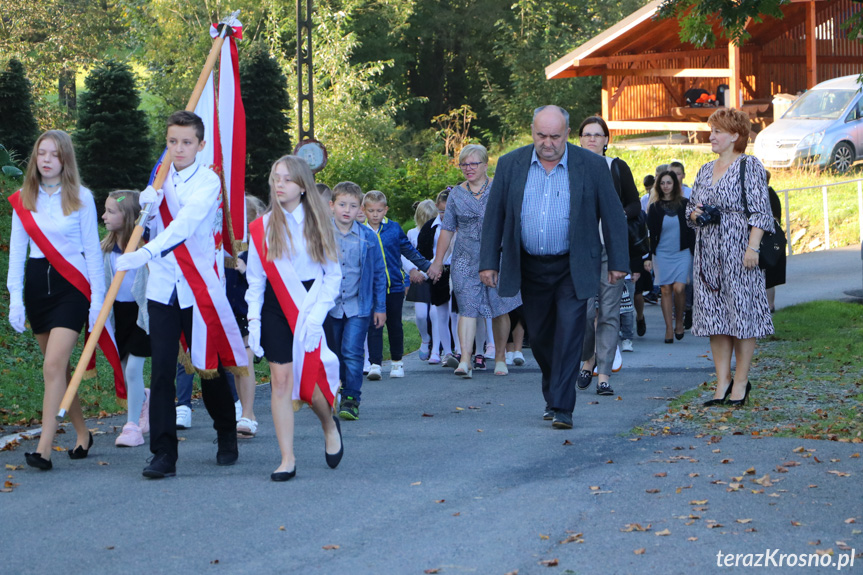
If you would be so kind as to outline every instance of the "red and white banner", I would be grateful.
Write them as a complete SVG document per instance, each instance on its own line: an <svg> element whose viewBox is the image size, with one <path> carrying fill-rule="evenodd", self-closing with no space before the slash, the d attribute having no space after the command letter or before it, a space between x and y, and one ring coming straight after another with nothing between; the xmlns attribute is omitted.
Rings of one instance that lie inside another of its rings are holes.
<svg viewBox="0 0 863 575"><path fill-rule="evenodd" d="M28 235L36 244L51 264L63 277L86 297L87 301L91 301L91 288L87 274L85 257L68 242L50 219L37 212L31 212L22 206L19 190L8 198ZM127 396L121 361L111 325L105 324L98 341L100 348L113 369L116 396L124 400Z"/></svg>
<svg viewBox="0 0 863 575"><path fill-rule="evenodd" d="M191 359L192 364L204 378L214 376L219 364L228 369L247 366L248 362L243 339L220 278L203 248L196 243L193 238L189 238L172 251L194 295ZM161 218L162 229L167 228L180 208L173 185L164 185L164 199L160 205L157 217Z"/></svg>
<svg viewBox="0 0 863 575"><path fill-rule="evenodd" d="M210 167L223 178L224 191L229 205L223 211L223 227L221 240L217 237L217 245L222 245L228 254L235 255L231 239L239 243L247 243L247 231L245 206L246 121L241 95L236 39L242 39L242 24L235 20L231 25L221 50L218 71L218 91L214 87L214 72L210 76L194 112L204 120L207 145L196 157L199 162ZM220 34L215 23L209 30L213 39Z"/></svg>
<svg viewBox="0 0 863 575"><path fill-rule="evenodd" d="M334 405L339 385L339 361L334 352L329 348L325 337L321 339L320 345L312 352L305 352L306 321L310 311L319 297L323 282L323 271L319 270L311 287L307 292L289 259L285 257L272 261L267 260L267 250L264 230L271 214L267 214L252 222L249 227L251 240L250 249L254 245L268 280L293 333L293 374L294 380L293 401L299 400L311 404L315 387L319 387L330 406Z"/></svg>

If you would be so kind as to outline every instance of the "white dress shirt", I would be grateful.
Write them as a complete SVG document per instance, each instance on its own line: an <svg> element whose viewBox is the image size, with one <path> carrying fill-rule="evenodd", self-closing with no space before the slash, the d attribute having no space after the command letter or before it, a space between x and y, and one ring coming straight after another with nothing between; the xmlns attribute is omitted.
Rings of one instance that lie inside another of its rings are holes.
<svg viewBox="0 0 863 575"><path fill-rule="evenodd" d="M162 189L174 188L180 208L169 225L164 228L160 217L153 218L149 223L151 240L144 248L152 254L152 260L148 263L150 273L147 288L147 299L167 305L172 303L174 290L181 309L191 307L195 301L193 293L173 253L174 248L188 240L192 240L201 247L207 258L207 262L195 262L211 267L215 265L215 233L222 227L222 213L219 208L221 196L221 182L219 177L208 168L197 162L178 172L172 164Z"/></svg>
<svg viewBox="0 0 863 575"><path fill-rule="evenodd" d="M300 281L314 280L319 270L323 270L323 283L320 297L311 309L308 320L317 325L322 325L339 292L342 277L339 262L327 258L324 264L316 262L309 256L304 231L304 209L301 202L292 213L282 209L290 232L290 252L288 256ZM248 320L260 319L267 278L257 250L250 238L246 278L249 285L245 298L248 305ZM266 240L266 228L263 233Z"/></svg>
<svg viewBox="0 0 863 575"><path fill-rule="evenodd" d="M62 195L59 186L54 193L49 194L40 186L37 198L36 212L52 219L63 237L85 257L88 277L91 288L91 301L101 306L105 293L104 274L98 227L98 218L94 199L90 190L82 186L79 189L80 209L68 215L64 215L62 207ZM7 287L14 303L16 297L23 298L24 273L28 244L31 258L45 258L45 256L26 231L16 212L13 211L7 282Z"/></svg>

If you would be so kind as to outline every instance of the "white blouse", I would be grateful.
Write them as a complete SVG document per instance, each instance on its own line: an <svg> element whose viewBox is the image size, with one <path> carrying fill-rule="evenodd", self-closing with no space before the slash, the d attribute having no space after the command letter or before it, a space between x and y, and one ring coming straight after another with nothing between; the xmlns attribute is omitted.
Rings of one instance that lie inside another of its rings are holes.
<svg viewBox="0 0 863 575"><path fill-rule="evenodd" d="M288 256L298 278L302 281L314 280L319 270L323 269L323 284L319 299L312 308L308 320L320 326L333 305L341 283L341 271L338 261L327 259L324 265L315 261L309 255L304 234L304 209L301 203L293 212L283 210L291 236L292 253ZM246 278L249 285L245 298L248 305L248 320L260 319L267 278L256 247L250 237Z"/></svg>
<svg viewBox="0 0 863 575"><path fill-rule="evenodd" d="M64 238L84 255L91 288L91 302L100 305L104 301L105 291L104 274L98 227L98 218L94 199L90 190L82 186L79 188L80 209L68 215L64 215L62 207L62 197L60 188L50 195L40 186L37 198L36 211L51 218ZM45 256L26 231L16 212L13 212L7 281L7 286L13 301L18 297L23 297L24 273L28 245L30 258L45 258Z"/></svg>

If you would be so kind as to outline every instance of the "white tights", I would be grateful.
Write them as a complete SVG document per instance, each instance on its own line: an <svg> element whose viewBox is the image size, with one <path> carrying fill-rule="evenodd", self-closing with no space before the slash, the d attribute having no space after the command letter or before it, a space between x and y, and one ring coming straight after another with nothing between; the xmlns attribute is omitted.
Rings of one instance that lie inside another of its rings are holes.
<svg viewBox="0 0 863 575"><path fill-rule="evenodd" d="M143 373L145 358L136 356L129 354L122 362L123 371L127 390L127 399L128 407L127 422L139 425L139 421L145 397Z"/></svg>

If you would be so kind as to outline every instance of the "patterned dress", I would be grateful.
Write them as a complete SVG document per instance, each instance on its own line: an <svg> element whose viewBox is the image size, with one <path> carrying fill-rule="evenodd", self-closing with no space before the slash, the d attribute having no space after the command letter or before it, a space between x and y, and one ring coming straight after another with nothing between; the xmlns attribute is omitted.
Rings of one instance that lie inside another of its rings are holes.
<svg viewBox="0 0 863 575"><path fill-rule="evenodd" d="M744 214L740 184L740 156L731 165L715 185L712 183L715 160L702 166L696 177L686 213L688 224L696 229L696 240L693 264L694 296L692 334L698 336L726 335L741 339L764 337L774 332L768 305L763 271L758 268L746 269L743 262L749 239L749 225L772 231L773 223L768 197L765 170L760 161L747 155L745 176L747 199L750 215L748 222ZM691 211L699 204L718 206L721 212L720 223L698 227L690 218Z"/></svg>
<svg viewBox="0 0 863 575"><path fill-rule="evenodd" d="M520 293L512 297L500 297L496 288L490 288L481 283L479 276L479 264L480 244L483 220L491 186L490 181L485 192L478 199L460 185L450 191L441 229L457 233L451 259L451 277L460 315L467 317L498 317L511 311L522 304Z"/></svg>

